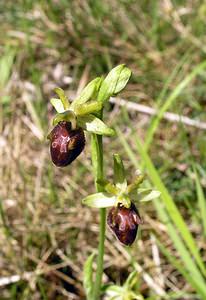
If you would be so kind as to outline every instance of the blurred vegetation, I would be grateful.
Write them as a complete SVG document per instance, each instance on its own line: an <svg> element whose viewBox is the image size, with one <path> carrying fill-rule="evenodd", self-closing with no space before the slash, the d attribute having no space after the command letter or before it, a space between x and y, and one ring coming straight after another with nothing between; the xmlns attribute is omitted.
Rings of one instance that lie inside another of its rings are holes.
<svg viewBox="0 0 206 300"><path fill-rule="evenodd" d="M162 193L162 197L153 203L140 206L139 210L144 221L137 243L131 249L123 248L107 229L104 283L122 285L132 271L138 271L139 279L135 289L146 299L206 299L205 274L204 263L206 259L206 214L205 192L206 184L206 144L205 131L182 123L173 123L162 119L163 112L168 111L202 121L206 120L206 57L206 2L198 0L189 1L181 0L146 1L122 0L72 0L50 1L9 0L0 2L0 149L0 291L0 299L85 299L82 287L82 270L85 259L97 245L98 229L98 219L96 211L82 206L80 200L94 190L90 159L89 136L86 151L67 169L57 169L51 164L46 137L54 111L49 103L54 87L61 86L71 98L92 78L106 73L117 64L124 63L131 68L133 75L127 88L120 96L126 100L157 108L159 117L152 117L111 103L107 106L108 123L117 129L118 136L114 139L105 138L106 169L111 176L111 153L120 152L132 181L136 169L146 170L148 178L146 185L156 186Z"/></svg>

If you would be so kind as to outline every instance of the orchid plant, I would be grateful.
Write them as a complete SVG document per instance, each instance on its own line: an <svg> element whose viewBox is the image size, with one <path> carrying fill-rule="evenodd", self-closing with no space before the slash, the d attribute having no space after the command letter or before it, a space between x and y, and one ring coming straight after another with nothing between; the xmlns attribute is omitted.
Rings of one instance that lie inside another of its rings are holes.
<svg viewBox="0 0 206 300"><path fill-rule="evenodd" d="M88 300L97 300L101 298L102 283L105 233L106 223L106 208L111 207L107 217L107 222L110 228L122 244L129 246L134 242L137 234L138 226L143 223L136 207L137 201L149 201L159 196L159 192L154 190L139 188L139 185L143 182L145 175L139 174L129 185L126 179L124 166L119 154L114 154L114 181L112 183L105 179L104 168L102 136L115 136L115 131L103 122L103 112L104 106L111 96L115 96L124 89L131 75L131 70L123 64L116 67L110 71L106 78L98 77L91 81L74 101L70 101L61 88L56 88L55 92L59 98L52 98L51 103L58 112L53 119L53 129L49 134L51 158L54 164L59 167L65 167L69 165L80 155L84 148L86 143L84 133L86 131L91 133L91 152L96 193L89 195L81 201L82 203L90 207L99 209L100 213L99 247L98 246L97 265L95 280L93 274L93 264L96 256L93 252L85 262L84 271L84 284L86 295ZM128 290L131 277L134 282L134 275L130 275L122 288L116 288L118 299L141 299L139 295L135 298L131 298L134 293ZM113 297L109 299L117 299Z"/></svg>

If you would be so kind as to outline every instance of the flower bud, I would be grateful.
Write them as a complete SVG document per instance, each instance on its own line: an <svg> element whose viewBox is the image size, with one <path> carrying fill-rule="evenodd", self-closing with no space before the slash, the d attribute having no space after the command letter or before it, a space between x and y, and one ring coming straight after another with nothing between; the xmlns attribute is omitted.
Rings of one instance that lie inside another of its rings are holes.
<svg viewBox="0 0 206 300"><path fill-rule="evenodd" d="M72 130L71 127L71 122L61 121L55 126L49 135L50 143L50 151L52 160L55 165L59 167L63 167L68 165L74 160L77 158L84 148L85 144L85 138L83 130L79 128Z"/></svg>
<svg viewBox="0 0 206 300"><path fill-rule="evenodd" d="M132 202L130 208L127 208L119 205L116 207L112 207L109 213L107 218L107 222L110 228L114 233L119 240L119 241L125 245L131 245L134 241L136 237L139 223L140 224L142 224L142 221L134 204Z"/></svg>

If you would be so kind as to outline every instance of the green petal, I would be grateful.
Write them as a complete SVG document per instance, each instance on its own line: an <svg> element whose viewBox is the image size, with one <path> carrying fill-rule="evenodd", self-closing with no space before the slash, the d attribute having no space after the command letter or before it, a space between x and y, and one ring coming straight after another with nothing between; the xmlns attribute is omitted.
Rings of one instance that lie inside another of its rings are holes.
<svg viewBox="0 0 206 300"><path fill-rule="evenodd" d="M63 104L61 100L56 98L52 98L51 100L50 98L50 103L52 104L58 113L61 113L65 111Z"/></svg>
<svg viewBox="0 0 206 300"><path fill-rule="evenodd" d="M54 89L55 92L59 97L61 101L64 108L64 110L68 110L70 105L69 101L66 95L65 94L64 90L58 87Z"/></svg>
<svg viewBox="0 0 206 300"><path fill-rule="evenodd" d="M144 181L145 177L145 175L143 174L141 174L137 176L134 180L127 188L127 193L131 193L136 190L137 190L140 184Z"/></svg>

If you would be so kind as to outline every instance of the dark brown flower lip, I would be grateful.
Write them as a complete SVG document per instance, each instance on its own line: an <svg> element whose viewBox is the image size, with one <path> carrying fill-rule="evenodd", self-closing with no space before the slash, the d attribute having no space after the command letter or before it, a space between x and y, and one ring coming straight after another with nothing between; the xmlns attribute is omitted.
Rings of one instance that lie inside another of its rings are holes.
<svg viewBox="0 0 206 300"><path fill-rule="evenodd" d="M110 228L115 235L121 243L128 246L132 245L136 238L137 233L138 229L138 226L143 223L143 222L139 215L138 211L136 207L132 202L130 209L120 205L116 207L112 207L108 213L107 222Z"/></svg>
<svg viewBox="0 0 206 300"><path fill-rule="evenodd" d="M71 129L71 122L61 121L55 126L48 136L50 140L50 151L52 160L55 165L59 167L64 167L70 164L80 155L83 150L85 146L85 138L84 133L82 128Z"/></svg>

